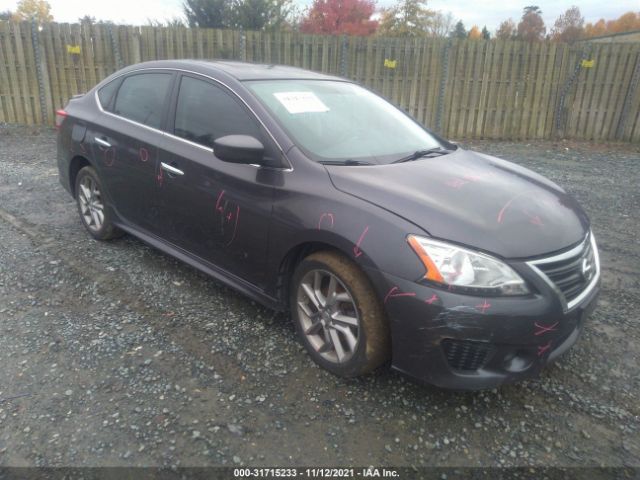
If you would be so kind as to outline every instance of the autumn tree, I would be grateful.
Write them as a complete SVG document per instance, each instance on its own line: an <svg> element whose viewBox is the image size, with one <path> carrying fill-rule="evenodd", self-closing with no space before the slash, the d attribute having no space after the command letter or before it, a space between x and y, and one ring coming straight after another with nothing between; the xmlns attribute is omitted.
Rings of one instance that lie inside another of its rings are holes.
<svg viewBox="0 0 640 480"><path fill-rule="evenodd" d="M551 31L551 36L554 41L570 43L573 43L581 38L584 33L584 18L577 6L572 6L563 14L561 14L555 22L554 26Z"/></svg>
<svg viewBox="0 0 640 480"><path fill-rule="evenodd" d="M450 37L453 38L463 39L467 38L467 32L462 21L458 21L455 26L453 31L451 32Z"/></svg>
<svg viewBox="0 0 640 480"><path fill-rule="evenodd" d="M507 19L501 22L496 32L496 38L503 40L512 39L515 37L517 31L516 29L516 25L512 18Z"/></svg>
<svg viewBox="0 0 640 480"><path fill-rule="evenodd" d="M584 35L587 37L593 37L636 30L640 30L640 12L627 12L619 17L618 19L607 21L605 19L601 19L594 23L586 23L584 30Z"/></svg>
<svg viewBox="0 0 640 480"><path fill-rule="evenodd" d="M373 0L314 0L309 10L302 20L299 28L303 33L322 34L370 35L376 32L378 22L370 19L376 9Z"/></svg>
<svg viewBox="0 0 640 480"><path fill-rule="evenodd" d="M588 22L585 26L585 37L592 37L604 35L607 33L607 28L606 23L604 19L600 19L594 24Z"/></svg>
<svg viewBox="0 0 640 480"><path fill-rule="evenodd" d="M607 22L607 29L608 33L620 33L640 29L640 11L638 12L628 12L622 15L616 20L611 21Z"/></svg>
<svg viewBox="0 0 640 480"><path fill-rule="evenodd" d="M471 40L478 40L482 39L482 34L478 26L477 25L473 25L469 31L468 34L468 38Z"/></svg>
<svg viewBox="0 0 640 480"><path fill-rule="evenodd" d="M450 12L446 13L446 14L438 10L432 17L428 28L430 36L435 37L446 37L450 34L453 29L454 25L454 17Z"/></svg>
<svg viewBox="0 0 640 480"><path fill-rule="evenodd" d="M542 12L538 6L531 5L524 8L524 12L521 20L517 27L518 37L526 41L539 41L543 39L546 32L546 28L543 20L541 16Z"/></svg>
<svg viewBox="0 0 640 480"><path fill-rule="evenodd" d="M51 6L46 0L20 0L17 5L17 9L13 15L13 19L17 21L22 21L31 19L35 19L37 23L41 24L54 21L51 12Z"/></svg>
<svg viewBox="0 0 640 480"><path fill-rule="evenodd" d="M410 36L412 37L429 35L433 20L436 14L436 12L427 8L426 2L419 0L399 0L395 5L387 9L383 9L378 33L387 36Z"/></svg>

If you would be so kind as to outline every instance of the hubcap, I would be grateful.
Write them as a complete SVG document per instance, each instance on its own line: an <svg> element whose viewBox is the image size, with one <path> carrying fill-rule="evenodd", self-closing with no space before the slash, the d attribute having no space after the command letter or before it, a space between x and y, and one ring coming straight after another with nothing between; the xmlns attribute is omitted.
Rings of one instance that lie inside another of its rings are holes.
<svg viewBox="0 0 640 480"><path fill-rule="evenodd" d="M82 218L86 226L92 231L96 232L100 230L104 222L104 206L98 186L94 179L89 176L85 176L80 182L78 196Z"/></svg>
<svg viewBox="0 0 640 480"><path fill-rule="evenodd" d="M359 339L359 316L352 295L340 280L330 272L323 270L313 270L305 274L298 288L297 295L297 302L298 314L304 334L311 345L323 358L334 363L343 363L348 361L353 355L357 348Z"/></svg>

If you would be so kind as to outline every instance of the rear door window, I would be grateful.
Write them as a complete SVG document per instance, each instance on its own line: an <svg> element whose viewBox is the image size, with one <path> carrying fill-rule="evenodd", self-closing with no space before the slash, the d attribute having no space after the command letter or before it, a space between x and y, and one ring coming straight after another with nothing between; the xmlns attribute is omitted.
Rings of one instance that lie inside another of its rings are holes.
<svg viewBox="0 0 640 480"><path fill-rule="evenodd" d="M261 140L260 128L257 122L242 106L239 102L223 89L208 82L183 75L181 82L176 107L174 130L174 135L211 148L215 139L228 135L249 135Z"/></svg>
<svg viewBox="0 0 640 480"><path fill-rule="evenodd" d="M172 77L171 73L145 73L130 76L124 79L118 91L114 107L113 113L154 128L160 128L162 121L162 115L167 100Z"/></svg>

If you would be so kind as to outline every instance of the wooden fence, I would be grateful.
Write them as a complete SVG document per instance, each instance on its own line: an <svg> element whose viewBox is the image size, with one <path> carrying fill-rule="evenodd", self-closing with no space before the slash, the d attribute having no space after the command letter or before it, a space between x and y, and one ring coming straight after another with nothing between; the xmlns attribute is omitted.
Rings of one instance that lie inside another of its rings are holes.
<svg viewBox="0 0 640 480"><path fill-rule="evenodd" d="M640 142L640 44L605 44L581 43L577 45L507 41L454 41L446 39L396 39L376 37L315 36L281 32L246 32L178 27L48 24L41 27L29 22L21 23L0 22L0 122L28 124L53 124L55 110L62 107L72 95L85 92L109 74L126 65L148 60L178 58L230 58L258 62L285 64L348 77L375 90L411 114L424 124L450 138L544 139L564 137L597 141L612 140Z"/></svg>

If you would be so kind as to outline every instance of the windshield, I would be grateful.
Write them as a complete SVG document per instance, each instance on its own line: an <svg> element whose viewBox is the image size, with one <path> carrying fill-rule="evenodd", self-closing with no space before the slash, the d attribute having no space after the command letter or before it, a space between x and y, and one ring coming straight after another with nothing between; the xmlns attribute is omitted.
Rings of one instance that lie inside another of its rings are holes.
<svg viewBox="0 0 640 480"><path fill-rule="evenodd" d="M316 161L351 161L380 164L389 163L413 152L440 147L439 141L399 110L380 97L359 86L347 82L316 80L289 80L263 81L246 82L248 86L276 118L298 146Z"/></svg>

